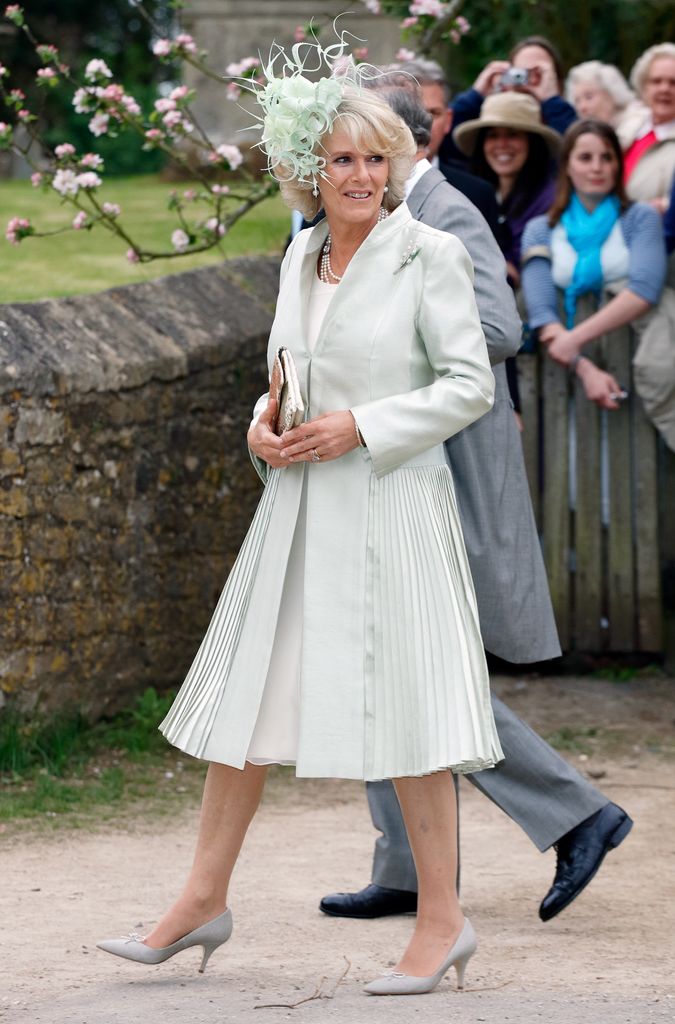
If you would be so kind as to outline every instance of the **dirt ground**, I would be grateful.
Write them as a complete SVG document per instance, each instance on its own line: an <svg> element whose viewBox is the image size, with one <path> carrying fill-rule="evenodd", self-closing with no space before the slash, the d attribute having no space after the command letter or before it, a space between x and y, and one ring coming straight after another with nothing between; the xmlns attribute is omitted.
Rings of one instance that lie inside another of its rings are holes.
<svg viewBox="0 0 675 1024"><path fill-rule="evenodd" d="M114 829L46 834L24 830L1 837L0 1021L20 1024L277 1024L291 1020L304 1024L517 1022L521 1024L643 1024L675 1020L675 752L673 741L675 680L651 679L622 684L585 679L502 679L494 689L543 734L557 733L568 748L566 755L633 816L636 827L621 847L609 855L594 882L570 908L549 924L540 923L536 909L554 874L554 853L540 854L514 824L469 785L462 784L463 904L479 935L480 949L467 970L467 992L457 993L448 977L432 995L394 999L366 997L361 985L395 961L413 924L409 916L368 922L331 919L317 912L319 896L334 890L357 888L369 881L373 833L360 784L275 779L250 832L231 890L235 929L231 941L215 953L204 976L197 975L198 950L187 951L163 965L147 968L114 959L94 949L97 939L148 927L178 888L191 858L197 808L187 807L171 821L147 817ZM324 996L286 1007L314 994L319 985Z"/></svg>

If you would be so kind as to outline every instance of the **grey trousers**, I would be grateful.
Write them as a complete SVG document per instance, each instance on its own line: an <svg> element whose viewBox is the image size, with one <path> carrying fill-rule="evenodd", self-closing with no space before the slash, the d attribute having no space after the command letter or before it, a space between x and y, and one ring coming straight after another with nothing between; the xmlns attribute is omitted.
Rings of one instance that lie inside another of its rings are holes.
<svg viewBox="0 0 675 1024"><path fill-rule="evenodd" d="M493 694L492 703L496 725L505 758L497 767L467 776L468 780L487 796L524 830L542 853L574 827L607 804L609 800L589 783L549 745L497 698ZM375 842L372 882L381 886L416 892L417 882L414 863L397 797L392 782L387 781L367 783L367 793L373 824L382 834Z"/></svg>

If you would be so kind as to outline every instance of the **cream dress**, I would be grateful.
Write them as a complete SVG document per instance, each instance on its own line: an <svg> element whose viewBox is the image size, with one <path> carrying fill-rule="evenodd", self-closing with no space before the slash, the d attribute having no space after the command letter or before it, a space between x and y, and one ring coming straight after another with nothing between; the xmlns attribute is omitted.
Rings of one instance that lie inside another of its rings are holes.
<svg viewBox="0 0 675 1024"><path fill-rule="evenodd" d="M299 513L288 562L281 603L266 683L256 724L247 755L247 760L257 764L295 764L297 759L301 676L303 586L305 563L306 509L307 502L306 489L303 490ZM337 286L324 283L315 273L312 283L308 304L307 348L313 353L327 311Z"/></svg>

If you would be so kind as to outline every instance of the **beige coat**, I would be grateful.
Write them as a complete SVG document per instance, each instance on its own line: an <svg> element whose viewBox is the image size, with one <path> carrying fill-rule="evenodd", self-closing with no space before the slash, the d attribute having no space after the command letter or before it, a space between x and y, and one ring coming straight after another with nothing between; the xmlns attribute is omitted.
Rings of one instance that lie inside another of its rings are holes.
<svg viewBox="0 0 675 1024"><path fill-rule="evenodd" d="M373 779L418 774L449 766L464 771L493 764L501 755L490 708L488 682L475 602L443 441L491 408L494 383L472 289L472 267L465 249L455 237L413 221L405 204L372 231L353 258L333 298L311 356L306 346L307 298L327 224L300 233L286 255L268 355L269 366L278 347L287 346L294 356L309 417L350 407L368 445L329 463L301 463L276 471L256 459L266 489L197 657L162 729L171 742L197 756L243 767L265 687L289 553L304 489L307 505L297 774ZM406 255L417 250L415 257L402 268Z"/></svg>
<svg viewBox="0 0 675 1024"><path fill-rule="evenodd" d="M658 198L664 198L669 201L671 188L675 171L675 127L671 127L665 139L654 144L640 159L631 176L627 188L628 195L632 200L646 202ZM639 105L635 109L625 115L617 132L625 152L639 135L649 114L648 109Z"/></svg>

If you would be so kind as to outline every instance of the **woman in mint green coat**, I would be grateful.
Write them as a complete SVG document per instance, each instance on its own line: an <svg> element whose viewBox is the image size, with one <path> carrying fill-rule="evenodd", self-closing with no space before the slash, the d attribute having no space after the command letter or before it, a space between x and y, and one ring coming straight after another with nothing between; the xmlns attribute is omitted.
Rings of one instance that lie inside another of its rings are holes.
<svg viewBox="0 0 675 1024"><path fill-rule="evenodd" d="M430 991L453 963L460 977L476 943L456 896L456 808L451 773L489 768L502 756L493 721L476 605L443 441L491 408L493 380L473 294L471 261L458 239L414 221L402 199L416 149L408 129L380 98L330 79L303 83L275 78L276 94L289 92L267 110L265 142L273 169L291 179L282 186L286 202L312 216L323 205L327 220L295 238L285 257L268 356L270 366L279 347L287 347L294 359L307 412L305 422L278 438L273 429L277 409L266 395L259 401L249 433L250 452L265 485L261 502L189 674L161 730L179 748L209 761L196 858L184 892L147 939L110 940L102 948L131 959L155 963L190 945L203 945L206 957L232 930L226 895L230 874L261 793L268 762L295 762L297 775L395 780L416 861L420 886L417 926L395 976L371 983L368 992ZM285 134L273 121L284 106L289 119L311 106L317 135L303 150L298 131ZM281 134L280 157L273 149Z"/></svg>

